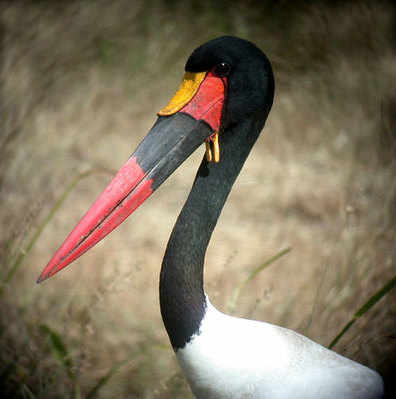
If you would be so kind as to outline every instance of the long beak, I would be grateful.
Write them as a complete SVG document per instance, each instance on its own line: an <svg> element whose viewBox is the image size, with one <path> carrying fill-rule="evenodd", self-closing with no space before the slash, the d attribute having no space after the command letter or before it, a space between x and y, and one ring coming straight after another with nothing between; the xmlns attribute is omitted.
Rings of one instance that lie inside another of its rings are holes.
<svg viewBox="0 0 396 399"><path fill-rule="evenodd" d="M197 147L219 130L225 95L226 80L216 77L210 73L186 73L180 88L167 106L159 112L159 116L155 124L140 144L136 150L118 172L110 183L62 244L40 275L38 282L45 280L64 268L101 240L119 225L151 195Z"/></svg>

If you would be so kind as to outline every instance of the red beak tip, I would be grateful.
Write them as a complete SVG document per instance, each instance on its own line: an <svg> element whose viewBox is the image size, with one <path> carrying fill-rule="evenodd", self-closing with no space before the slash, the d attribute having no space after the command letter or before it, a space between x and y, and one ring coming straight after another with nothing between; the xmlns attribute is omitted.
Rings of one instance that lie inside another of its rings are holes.
<svg viewBox="0 0 396 399"><path fill-rule="evenodd" d="M36 283L39 284L44 281L48 279L50 277L51 277L50 273L42 274L44 273L42 273L37 280Z"/></svg>

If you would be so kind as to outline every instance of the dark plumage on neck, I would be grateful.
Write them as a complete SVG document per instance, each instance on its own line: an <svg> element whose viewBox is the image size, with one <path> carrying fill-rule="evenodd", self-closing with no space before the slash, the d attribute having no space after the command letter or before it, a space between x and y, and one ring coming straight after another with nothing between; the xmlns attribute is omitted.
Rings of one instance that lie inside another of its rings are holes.
<svg viewBox="0 0 396 399"><path fill-rule="evenodd" d="M206 309L206 302L203 283L203 272L205 255L208 244L222 209L230 191L251 149L264 125L269 109L264 109L221 133L220 138L220 162L216 164L207 162L204 157L197 173L192 189L175 225L168 243L161 269L160 282L160 301L162 317L171 342L175 350L182 348L189 342L193 335L199 333L199 328Z"/></svg>

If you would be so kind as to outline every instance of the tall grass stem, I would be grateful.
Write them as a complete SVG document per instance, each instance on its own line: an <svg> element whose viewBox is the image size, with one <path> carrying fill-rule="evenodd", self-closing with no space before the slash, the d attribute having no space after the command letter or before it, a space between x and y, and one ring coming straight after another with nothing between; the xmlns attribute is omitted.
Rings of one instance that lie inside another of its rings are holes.
<svg viewBox="0 0 396 399"><path fill-rule="evenodd" d="M251 271L247 277L247 278L241 281L234 290L233 295L229 303L228 308L229 312L233 313L240 295L241 290L251 281L258 276L259 272L260 273L269 266L276 261L286 254L291 251L290 247L282 250L270 258L261 265Z"/></svg>
<svg viewBox="0 0 396 399"><path fill-rule="evenodd" d="M96 171L90 170L85 172L78 174L73 180L65 189L61 196L55 203L50 210L48 214L44 219L39 225L25 248L19 250L19 254L1 283L0 290L0 294L1 296L7 284L11 281L13 277L22 265L23 261L33 248L45 228L55 215L72 191L81 180L91 175Z"/></svg>
<svg viewBox="0 0 396 399"><path fill-rule="evenodd" d="M332 341L329 346L329 349L332 349L342 337L357 320L366 313L381 299L393 289L396 285L396 276L395 276L387 282L384 286L373 295L369 299L354 315L350 321L345 325L341 331Z"/></svg>

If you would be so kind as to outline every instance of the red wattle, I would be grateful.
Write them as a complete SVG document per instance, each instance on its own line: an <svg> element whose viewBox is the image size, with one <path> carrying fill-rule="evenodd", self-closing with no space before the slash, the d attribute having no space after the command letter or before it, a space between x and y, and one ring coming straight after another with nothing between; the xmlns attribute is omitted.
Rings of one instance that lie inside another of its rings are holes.
<svg viewBox="0 0 396 399"><path fill-rule="evenodd" d="M225 95L225 88L227 83L226 78L220 78L216 76L211 72L209 72L201 84L197 92L190 102L183 107L180 111L188 114L198 120L203 120L210 125L214 131L218 131L220 127L222 113Z"/></svg>

